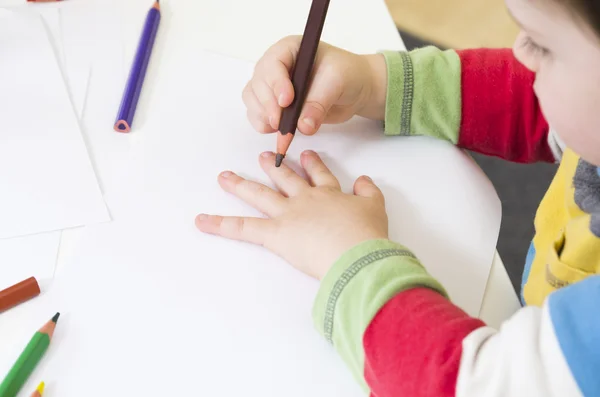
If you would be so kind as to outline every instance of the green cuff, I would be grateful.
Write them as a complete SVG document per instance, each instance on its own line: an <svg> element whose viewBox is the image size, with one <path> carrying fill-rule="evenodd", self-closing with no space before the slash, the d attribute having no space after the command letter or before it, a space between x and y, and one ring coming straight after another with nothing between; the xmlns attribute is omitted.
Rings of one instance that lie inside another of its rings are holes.
<svg viewBox="0 0 600 397"><path fill-rule="evenodd" d="M364 350L362 344L363 335L366 329L379 310L391 299L402 291L416 287L430 287L447 297L447 293L439 283L429 275L416 258L407 248L388 240L372 240L360 244L345 253L333 266L323 280L313 308L313 319L318 330L338 351L356 378L367 392L368 388L363 378L364 364Z"/></svg>
<svg viewBox="0 0 600 397"><path fill-rule="evenodd" d="M458 54L453 50L442 51L434 47L427 47L408 52L396 52L388 51L382 52L386 60L388 75L385 118L385 135L424 135L446 140L454 144L458 142L461 114L461 63Z"/></svg>

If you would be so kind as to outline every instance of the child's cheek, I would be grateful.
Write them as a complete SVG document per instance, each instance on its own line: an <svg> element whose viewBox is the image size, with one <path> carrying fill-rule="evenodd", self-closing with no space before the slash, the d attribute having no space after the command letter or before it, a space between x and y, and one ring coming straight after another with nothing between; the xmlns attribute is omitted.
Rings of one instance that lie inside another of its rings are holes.
<svg viewBox="0 0 600 397"><path fill-rule="evenodd" d="M567 75L554 64L555 68L543 67L536 77L534 88L542 109L543 114L550 125L557 132L564 143L576 153L592 164L600 165L600 134L598 134L600 123L600 113L591 106L591 93L586 93L585 85L572 75L570 79L559 77Z"/></svg>
<svg viewBox="0 0 600 397"><path fill-rule="evenodd" d="M542 112L552 128L560 132L561 138L568 133L571 127L572 119L566 115L568 114L567 104L560 98L564 98L564 93L561 93L561 86L548 74L545 69L536 74L534 89L542 110Z"/></svg>

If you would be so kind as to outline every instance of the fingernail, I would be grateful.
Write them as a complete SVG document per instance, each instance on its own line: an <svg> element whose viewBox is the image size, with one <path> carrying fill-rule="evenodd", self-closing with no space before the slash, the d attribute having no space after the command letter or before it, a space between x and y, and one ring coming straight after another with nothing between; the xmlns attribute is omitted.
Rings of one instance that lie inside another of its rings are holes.
<svg viewBox="0 0 600 397"><path fill-rule="evenodd" d="M206 214L199 214L196 219L200 221L204 221L208 219L209 216Z"/></svg>
<svg viewBox="0 0 600 397"><path fill-rule="evenodd" d="M363 176L365 179L371 182L373 182L372 178L368 176L364 175L366 176Z"/></svg>
<svg viewBox="0 0 600 397"><path fill-rule="evenodd" d="M233 175L233 173L229 171L224 171L226 172L221 173L221 176L225 178L228 178Z"/></svg>
<svg viewBox="0 0 600 397"><path fill-rule="evenodd" d="M286 96L282 93L281 93L278 98L278 102L279 106L283 106L284 101L285 97Z"/></svg>
<svg viewBox="0 0 600 397"><path fill-rule="evenodd" d="M305 118L304 117L303 122L312 128L316 128L316 124L314 120L311 118Z"/></svg>
<svg viewBox="0 0 600 397"><path fill-rule="evenodd" d="M269 151L261 153L260 157L265 158L271 157L273 153Z"/></svg>
<svg viewBox="0 0 600 397"><path fill-rule="evenodd" d="M312 150L305 150L303 153L305 156L314 155L317 153Z"/></svg>
<svg viewBox="0 0 600 397"><path fill-rule="evenodd" d="M273 116L269 116L269 118L268 118L270 126L273 127L273 118L274 120Z"/></svg>

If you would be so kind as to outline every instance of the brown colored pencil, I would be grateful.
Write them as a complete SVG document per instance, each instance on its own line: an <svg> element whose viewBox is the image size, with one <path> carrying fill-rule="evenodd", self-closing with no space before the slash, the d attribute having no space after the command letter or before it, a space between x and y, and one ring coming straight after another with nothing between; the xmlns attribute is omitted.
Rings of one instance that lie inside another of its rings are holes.
<svg viewBox="0 0 600 397"><path fill-rule="evenodd" d="M294 88L294 100L288 107L283 109L277 137L277 146L276 167L280 166L291 144L296 132L298 120L302 110L308 90L312 71L328 9L330 0L313 0L305 28L300 47L297 60L292 73L292 84Z"/></svg>
<svg viewBox="0 0 600 397"><path fill-rule="evenodd" d="M20 304L39 295L40 293L40 288L38 282L33 276L29 278L1 291L0 292L0 313L3 312Z"/></svg>

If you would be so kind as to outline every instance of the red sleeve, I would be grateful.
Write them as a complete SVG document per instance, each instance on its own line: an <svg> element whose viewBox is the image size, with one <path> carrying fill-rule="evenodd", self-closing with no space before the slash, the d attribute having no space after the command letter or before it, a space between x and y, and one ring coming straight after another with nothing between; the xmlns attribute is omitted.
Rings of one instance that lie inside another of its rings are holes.
<svg viewBox="0 0 600 397"><path fill-rule="evenodd" d="M554 162L555 160L548 144L549 126L543 115L533 88L535 75L516 60L510 49L478 49L457 51L461 61L462 70L461 75L462 113L458 145L467 149L521 163L530 163L539 161Z"/></svg>
<svg viewBox="0 0 600 397"><path fill-rule="evenodd" d="M456 382L461 356L463 339L474 330L485 325L481 320L472 318L437 292L427 288L414 288L398 294L381 309L367 328L363 338L363 344L365 352L365 379L371 389L372 396L381 397L396 396L425 397L447 397L455 395Z"/></svg>

